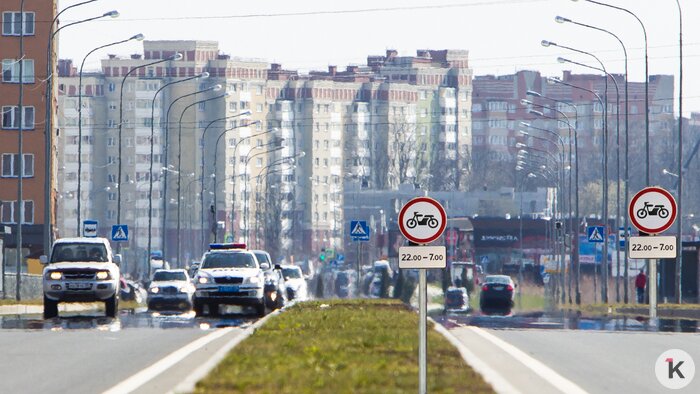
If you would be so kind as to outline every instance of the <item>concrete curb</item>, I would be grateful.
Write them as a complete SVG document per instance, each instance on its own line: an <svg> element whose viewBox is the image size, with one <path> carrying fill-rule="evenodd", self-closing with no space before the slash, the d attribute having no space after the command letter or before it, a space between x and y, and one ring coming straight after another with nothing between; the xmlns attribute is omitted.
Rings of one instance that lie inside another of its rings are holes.
<svg viewBox="0 0 700 394"><path fill-rule="evenodd" d="M195 390L196 383L208 375L225 357L229 351L251 335L271 318L279 314L283 310L275 310L245 329L242 333L231 340L220 349L206 362L196 369L174 388L169 394L176 393L191 393Z"/></svg>
<svg viewBox="0 0 700 394"><path fill-rule="evenodd" d="M486 382L491 385L494 390L500 394L517 394L521 392L510 384L500 373L496 371L479 358L444 327L436 322L432 318L428 318L434 325L434 329L453 345L456 347L465 362L476 372L481 375Z"/></svg>
<svg viewBox="0 0 700 394"><path fill-rule="evenodd" d="M43 314L43 305L36 305L18 304L16 305L8 305L0 306L0 315L8 315L31 314ZM76 312L94 309L94 306L92 306L81 304L59 304L59 311L64 312Z"/></svg>

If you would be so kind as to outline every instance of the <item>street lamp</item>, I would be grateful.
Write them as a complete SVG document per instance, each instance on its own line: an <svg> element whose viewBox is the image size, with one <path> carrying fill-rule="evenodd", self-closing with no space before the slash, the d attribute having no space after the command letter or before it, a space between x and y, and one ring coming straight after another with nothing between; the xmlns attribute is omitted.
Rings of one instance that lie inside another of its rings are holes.
<svg viewBox="0 0 700 394"><path fill-rule="evenodd" d="M249 210L249 205L250 199L248 195L248 166L250 162L253 158L261 155L271 153L283 149L283 146L275 146L271 149L264 150L250 156L250 152L256 149L261 149L266 146L275 145L281 141L277 140L274 140L266 144L261 145L257 145L248 151L244 169L244 207L245 241L244 243L249 244L249 222L248 218Z"/></svg>
<svg viewBox="0 0 700 394"><path fill-rule="evenodd" d="M203 72L201 74L167 83L159 88L154 95L151 105L151 125L150 148L149 182L149 195L148 193L149 205L148 234L148 259L150 260L152 252L152 208L153 176L154 150L154 139L155 135L154 126L155 101L159 93L169 86L180 83L200 78L205 79L209 77L209 72ZM168 147L167 140L167 131L165 134L165 141L161 144L165 149L165 157L167 158ZM161 250L165 242L165 227L163 227L161 233ZM149 262L149 279L151 275ZM166 192L163 188L162 193ZM167 127L167 118L166 120L166 129Z"/></svg>
<svg viewBox="0 0 700 394"><path fill-rule="evenodd" d="M188 109L196 105L209 101L216 100L229 96L228 92L212 97L193 102L185 107L182 111L179 119L178 130L178 157L177 155L178 168L180 172L178 175L177 190L177 194L178 202L180 199L181 191L180 184L181 186L182 158L182 128L183 118ZM177 228L176 232L177 236L176 242L177 248L178 266L182 266L181 259L181 236L180 232L181 228L181 209L178 205L177 218ZM219 91L223 88L219 83L212 88L212 91Z"/></svg>
<svg viewBox="0 0 700 394"><path fill-rule="evenodd" d="M169 131L169 115L172 108L179 100L202 93L210 91L217 91L221 89L221 85L218 84L213 86L190 93L178 97L171 101L166 112L165 123L165 154L163 158L164 162L163 165L166 169L163 180L163 210L162 219L163 223L162 228L162 242L163 258L167 259L166 249L167 245L166 238L167 217L168 205L167 193L168 189L168 173L171 172L179 174L179 167L177 171L169 171L173 169L168 161ZM209 77L209 73L201 73L200 77ZM180 144L180 140L178 138L178 145Z"/></svg>
<svg viewBox="0 0 700 394"><path fill-rule="evenodd" d="M162 59L133 67L123 76L120 87L119 110L118 139L118 156L119 164L118 169L117 182L121 184L122 178L122 138L123 116L123 100L124 86L128 77L134 72L145 67L170 61L174 61L182 59L183 55L181 53L177 53L167 58ZM117 224L121 224L121 189L120 187L117 197ZM155 95L152 103L152 107L155 99ZM116 246L120 249L120 243ZM148 257L150 260L150 255Z"/></svg>
<svg viewBox="0 0 700 394"><path fill-rule="evenodd" d="M53 80L53 72L52 51L54 38L58 32L64 28L75 25L107 17L117 18L120 14L116 11L111 11L95 17L85 19L70 23L55 29L58 18L64 12L72 8L97 1L98 0L90 0L71 5L58 12L51 22L50 27L50 35L47 46L46 69L45 110L44 132L45 146L44 154L45 158L44 175L45 179L44 186L44 194L45 198L44 209L43 251L46 255L52 246L52 233L51 228L52 220L50 199L51 200L53 172L52 168L53 160L51 159L53 155L52 148L52 128Z"/></svg>
<svg viewBox="0 0 700 394"><path fill-rule="evenodd" d="M213 203L214 210L213 214L214 224L216 224L217 218L218 207L217 194L218 189L216 186L216 178L218 166L217 162L218 160L218 145L221 139L226 135L228 131L248 127L255 124L259 124L262 122L258 120L250 123L242 123L234 127L226 129L220 133L215 142L214 149L214 163L212 175L213 183L214 183L213 198L214 198ZM217 235L216 226L214 226L215 230L213 236L214 234L214 242L217 242ZM236 115L238 116L242 115L249 114L249 112ZM202 212L204 212L203 199L202 200ZM204 216L201 216L202 223L204 223ZM204 182L202 179L202 193L203 189ZM204 232L204 225L202 224L202 229Z"/></svg>
<svg viewBox="0 0 700 394"><path fill-rule="evenodd" d="M262 180L265 179L265 195L269 197L263 199L264 212L260 205L262 204L256 204L255 227L255 241L256 248L260 248L260 242L259 238L260 230L260 217L267 215L268 203L277 201L281 196L282 190L279 191L280 195L270 197L270 189L281 189L279 184L271 185L270 184L267 179L271 175L277 175L283 172L296 169L296 165L292 164L293 160L286 162L277 162L273 165L277 166L288 165L288 169L282 167L271 170L272 165L267 166L253 179L256 179L256 193L263 193ZM267 242L262 243L269 250ZM264 234L270 234L270 231L265 231ZM267 224L267 219L262 221ZM275 246L275 251L279 250Z"/></svg>
<svg viewBox="0 0 700 394"><path fill-rule="evenodd" d="M98 50L123 43L133 40L142 41L144 38L143 34L138 34L127 39L114 42L95 48L89 52L85 56L82 61L79 72L78 107L78 185L77 217L77 236L80 236L81 212L81 185L82 163L82 95L82 78L84 65L89 55Z"/></svg>

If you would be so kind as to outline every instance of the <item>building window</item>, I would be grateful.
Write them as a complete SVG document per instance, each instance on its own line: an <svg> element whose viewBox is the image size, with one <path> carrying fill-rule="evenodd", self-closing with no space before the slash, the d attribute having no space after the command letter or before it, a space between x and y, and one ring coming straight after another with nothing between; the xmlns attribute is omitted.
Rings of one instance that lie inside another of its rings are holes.
<svg viewBox="0 0 700 394"><path fill-rule="evenodd" d="M35 17L35 12L24 12L23 19L20 12L4 12L2 21L3 29L3 35L8 35L19 36L21 33L21 23L24 22L24 27L23 32L25 36L30 35L34 35Z"/></svg>
<svg viewBox="0 0 700 394"><path fill-rule="evenodd" d="M17 223L19 214L19 208L16 201L3 201L0 210L0 222L5 223ZM34 224L34 205L33 200L24 200L23 203L24 213L24 217L21 223L30 224Z"/></svg>
<svg viewBox="0 0 700 394"><path fill-rule="evenodd" d="M22 77L23 83L34 83L34 59L26 59L19 61L12 59L2 59L2 81L10 83L19 83L20 63L22 64L23 69L23 73Z"/></svg>
<svg viewBox="0 0 700 394"><path fill-rule="evenodd" d="M2 177L19 177L19 154L2 154ZM23 154L23 177L34 177L34 154Z"/></svg>
<svg viewBox="0 0 700 394"><path fill-rule="evenodd" d="M18 106L2 106L2 129L19 129L19 121L20 119ZM30 130L34 129L34 107L26 106L22 107L23 119L23 130Z"/></svg>

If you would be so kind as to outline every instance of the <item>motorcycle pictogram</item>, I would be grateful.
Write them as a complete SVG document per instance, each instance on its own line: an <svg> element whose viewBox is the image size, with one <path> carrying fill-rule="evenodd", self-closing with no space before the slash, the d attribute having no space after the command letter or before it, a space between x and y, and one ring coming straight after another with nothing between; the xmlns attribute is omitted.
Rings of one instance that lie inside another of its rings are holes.
<svg viewBox="0 0 700 394"><path fill-rule="evenodd" d="M414 212L414 216L406 221L406 226L409 228L414 228L419 225L422 226L426 225L431 228L436 228L439 224L437 219L432 215L425 215Z"/></svg>
<svg viewBox="0 0 700 394"><path fill-rule="evenodd" d="M660 218L664 218L668 217L669 213L668 209L665 208L663 204L655 205L650 204L652 203L645 202L644 207L637 210L637 217L641 219L646 218L647 215L652 216L659 216Z"/></svg>

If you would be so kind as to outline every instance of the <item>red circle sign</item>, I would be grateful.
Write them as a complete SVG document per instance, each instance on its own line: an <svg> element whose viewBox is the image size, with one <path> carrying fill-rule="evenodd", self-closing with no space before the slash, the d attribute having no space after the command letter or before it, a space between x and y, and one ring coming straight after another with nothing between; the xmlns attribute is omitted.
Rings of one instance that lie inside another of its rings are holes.
<svg viewBox="0 0 700 394"><path fill-rule="evenodd" d="M446 227L446 214L444 209L438 201L428 197L417 197L406 203L402 208L399 214L399 227L402 234L409 240L418 244L427 244L432 242L441 236Z"/></svg>
<svg viewBox="0 0 700 394"><path fill-rule="evenodd" d="M659 187L647 187L636 193L629 203L628 212L631 222L636 228L645 233L654 234L660 233L668 229L674 223L677 213L677 208L675 198L666 190Z"/></svg>

